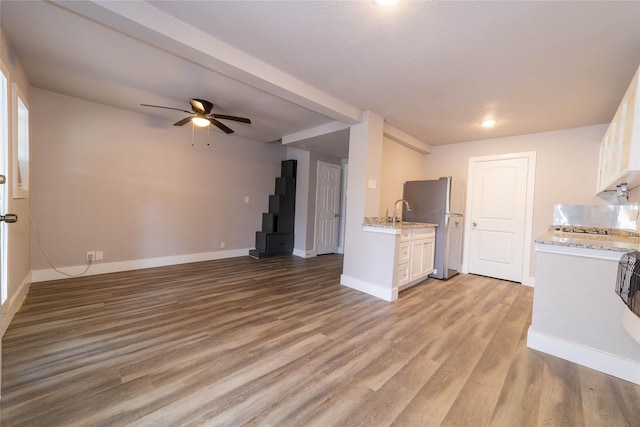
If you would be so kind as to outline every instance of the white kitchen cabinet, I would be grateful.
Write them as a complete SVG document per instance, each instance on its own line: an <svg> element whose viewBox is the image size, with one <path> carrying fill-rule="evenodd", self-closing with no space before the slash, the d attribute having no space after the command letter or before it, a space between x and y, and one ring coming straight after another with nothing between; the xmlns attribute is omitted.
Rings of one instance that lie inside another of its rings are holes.
<svg viewBox="0 0 640 427"><path fill-rule="evenodd" d="M411 244L411 239L412 231L409 229L401 229L397 237L396 250L396 260L397 264L396 271L396 278L395 283L397 287L401 287L407 285L410 281Z"/></svg>
<svg viewBox="0 0 640 427"><path fill-rule="evenodd" d="M411 279L410 274L410 262L398 264L397 268L396 279L396 284L398 288L403 288L410 284Z"/></svg>
<svg viewBox="0 0 640 427"><path fill-rule="evenodd" d="M639 76L640 69L639 67L627 90L601 143L597 193L608 190L615 190L618 185L626 183L630 189L640 185L640 115Z"/></svg>
<svg viewBox="0 0 640 427"><path fill-rule="evenodd" d="M434 270L434 258L435 228L418 228L414 229L403 230L397 237L397 258L396 281L395 286L401 289L411 286L425 279Z"/></svg>
<svg viewBox="0 0 640 427"><path fill-rule="evenodd" d="M371 217L364 219L362 230L366 241L359 256L362 260L362 270L359 278L355 278L347 271L343 272L341 279L341 284L388 301L397 300L399 291L424 281L434 268L434 253L435 231L438 224L426 223L392 223L384 218ZM367 253L365 257L363 251Z"/></svg>
<svg viewBox="0 0 640 427"><path fill-rule="evenodd" d="M433 271L434 263L434 237L429 238L421 238L413 239L411 243L411 252L410 275L411 281L419 280L427 276Z"/></svg>

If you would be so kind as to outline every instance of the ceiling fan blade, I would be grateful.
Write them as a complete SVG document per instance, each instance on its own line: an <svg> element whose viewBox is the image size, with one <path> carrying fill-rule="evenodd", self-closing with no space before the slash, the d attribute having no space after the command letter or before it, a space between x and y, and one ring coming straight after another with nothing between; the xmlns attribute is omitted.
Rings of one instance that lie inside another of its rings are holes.
<svg viewBox="0 0 640 427"><path fill-rule="evenodd" d="M140 104L141 106L157 108L167 109L179 111L187 113L192 113L191 111L170 107L160 106L156 105L144 104Z"/></svg>
<svg viewBox="0 0 640 427"><path fill-rule="evenodd" d="M214 118L212 117L207 117L211 123L223 131L228 134L234 133L234 131L225 125Z"/></svg>
<svg viewBox="0 0 640 427"><path fill-rule="evenodd" d="M191 121L192 117L187 117L175 123L174 122L174 126L182 126Z"/></svg>
<svg viewBox="0 0 640 427"><path fill-rule="evenodd" d="M245 118L234 116L219 114L213 114L212 116L218 119L231 120L249 124L251 124L251 120L247 118Z"/></svg>
<svg viewBox="0 0 640 427"><path fill-rule="evenodd" d="M212 103L208 101L200 99L189 99L190 103L194 111L195 112L199 113L210 114L211 111L213 107Z"/></svg>

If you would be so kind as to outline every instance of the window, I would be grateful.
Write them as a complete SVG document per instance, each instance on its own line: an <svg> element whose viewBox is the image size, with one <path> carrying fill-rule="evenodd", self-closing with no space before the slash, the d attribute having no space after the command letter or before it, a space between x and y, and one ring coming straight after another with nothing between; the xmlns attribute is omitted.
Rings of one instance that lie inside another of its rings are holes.
<svg viewBox="0 0 640 427"><path fill-rule="evenodd" d="M30 166L29 153L29 113L28 106L15 82L12 87L13 91L14 105L13 114L14 112L14 137L13 146L14 150L13 155L14 159L13 178L13 198L20 198L28 197L29 187Z"/></svg>

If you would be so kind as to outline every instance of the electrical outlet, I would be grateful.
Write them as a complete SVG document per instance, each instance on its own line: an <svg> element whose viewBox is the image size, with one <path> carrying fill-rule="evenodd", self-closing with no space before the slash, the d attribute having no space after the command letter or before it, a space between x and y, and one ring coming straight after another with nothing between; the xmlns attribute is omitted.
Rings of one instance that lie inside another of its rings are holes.
<svg viewBox="0 0 640 427"><path fill-rule="evenodd" d="M220 246L220 248L225 248L226 243L224 242L226 241L221 241Z"/></svg>
<svg viewBox="0 0 640 427"><path fill-rule="evenodd" d="M249 196L245 196L244 201L247 205L249 202Z"/></svg>
<svg viewBox="0 0 640 427"><path fill-rule="evenodd" d="M96 255L95 251L87 251L86 256L86 261L95 261L96 257Z"/></svg>
<svg viewBox="0 0 640 427"><path fill-rule="evenodd" d="M104 251L96 251L95 261L99 261L103 260L104 255L103 252Z"/></svg>

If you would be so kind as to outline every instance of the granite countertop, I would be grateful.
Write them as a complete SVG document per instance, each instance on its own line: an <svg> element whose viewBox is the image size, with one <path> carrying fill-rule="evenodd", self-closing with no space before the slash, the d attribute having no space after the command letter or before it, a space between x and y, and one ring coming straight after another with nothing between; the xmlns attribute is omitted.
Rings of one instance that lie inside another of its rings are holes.
<svg viewBox="0 0 640 427"><path fill-rule="evenodd" d="M404 229L431 228L438 227L438 224L431 223L411 222L404 222L400 221L393 223L383 217L365 217L363 222L363 226L368 227L373 227L391 229L399 230Z"/></svg>
<svg viewBox="0 0 640 427"><path fill-rule="evenodd" d="M591 249L606 250L621 252L640 251L640 233L622 230L593 227L551 226L547 232L534 241L538 243L559 246Z"/></svg>

